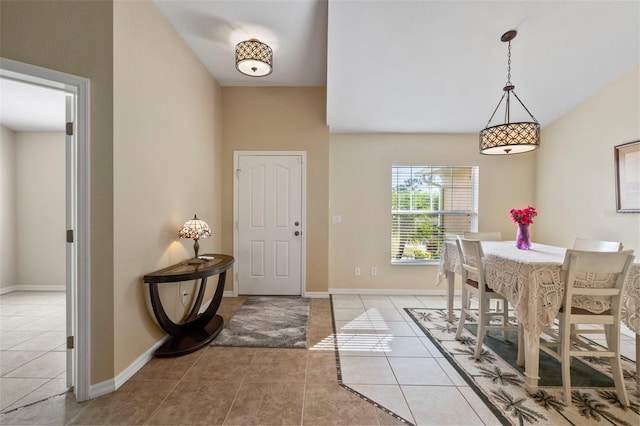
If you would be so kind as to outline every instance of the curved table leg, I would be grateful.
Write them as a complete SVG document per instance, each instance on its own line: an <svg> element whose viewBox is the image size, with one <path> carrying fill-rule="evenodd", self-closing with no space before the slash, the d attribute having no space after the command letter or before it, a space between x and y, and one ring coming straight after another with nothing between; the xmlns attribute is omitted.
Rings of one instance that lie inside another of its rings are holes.
<svg viewBox="0 0 640 426"><path fill-rule="evenodd" d="M171 336L155 353L157 357L173 357L191 353L205 346L218 335L224 324L222 317L216 314L222 299L226 278L226 271L219 274L216 291L209 305L204 312L199 313L206 289L207 277L202 277L196 300L190 312L182 323L175 323L167 315L161 302L156 282L150 284L150 291L152 308L160 326Z"/></svg>

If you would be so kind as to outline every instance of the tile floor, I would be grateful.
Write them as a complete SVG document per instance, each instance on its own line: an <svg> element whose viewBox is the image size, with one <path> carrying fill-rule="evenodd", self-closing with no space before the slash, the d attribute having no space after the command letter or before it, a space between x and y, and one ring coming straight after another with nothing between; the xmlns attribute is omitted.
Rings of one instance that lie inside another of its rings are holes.
<svg viewBox="0 0 640 426"><path fill-rule="evenodd" d="M389 414L388 409L414 424L499 424L489 411L403 311L404 307L446 307L445 296L376 296L338 295L333 297L333 312L337 334L333 335L331 304L328 299L312 299L307 350L209 347L184 357L152 360L116 392L82 403L76 403L71 392L0 415L0 424L219 424L252 425L280 424L315 425L337 424L348 425L392 425L403 423ZM219 312L227 321L243 302L244 298L225 298ZM633 338L624 336L625 355L632 357L634 353ZM334 337L340 354L340 370L336 368ZM338 375L346 387L337 384Z"/></svg>
<svg viewBox="0 0 640 426"><path fill-rule="evenodd" d="M48 397L66 392L66 333L65 292L14 292L0 295L0 412L10 410Z"/></svg>

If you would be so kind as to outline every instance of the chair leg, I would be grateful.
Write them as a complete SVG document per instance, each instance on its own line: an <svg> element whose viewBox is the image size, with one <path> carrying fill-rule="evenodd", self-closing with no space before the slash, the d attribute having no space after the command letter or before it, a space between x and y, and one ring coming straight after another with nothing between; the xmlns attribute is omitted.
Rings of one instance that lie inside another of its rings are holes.
<svg viewBox="0 0 640 426"><path fill-rule="evenodd" d="M458 340L460 340L462 332L464 328L464 324L466 320L468 305L468 301L469 297L468 292L463 283L462 292L461 311L455 338Z"/></svg>
<svg viewBox="0 0 640 426"><path fill-rule="evenodd" d="M477 330L476 343L474 354L475 359L479 359L482 347L483 340L486 332L486 326L488 321L487 314L487 308L489 304L489 300L486 299L482 300L478 300L479 305L478 326Z"/></svg>
<svg viewBox="0 0 640 426"><path fill-rule="evenodd" d="M503 308L502 313L502 320L503 324L502 324L505 328L503 332L503 340L505 341L509 341L509 333L507 329L506 328L509 324L508 317L509 313L508 312L508 305L509 307L507 300L505 299L502 304ZM499 300L497 306L500 306Z"/></svg>
<svg viewBox="0 0 640 426"><path fill-rule="evenodd" d="M620 356L620 330L619 323L616 325L605 325L605 334L607 342L608 351L613 351L618 355L611 358L611 369L619 401L625 406L629 406L629 401L625 385Z"/></svg>
<svg viewBox="0 0 640 426"><path fill-rule="evenodd" d="M566 317L563 316L560 321L559 328L560 351L562 374L563 390L565 399L565 403L568 407L572 405L571 396L571 379L570 375L571 357L570 353L571 343L571 324L568 323Z"/></svg>

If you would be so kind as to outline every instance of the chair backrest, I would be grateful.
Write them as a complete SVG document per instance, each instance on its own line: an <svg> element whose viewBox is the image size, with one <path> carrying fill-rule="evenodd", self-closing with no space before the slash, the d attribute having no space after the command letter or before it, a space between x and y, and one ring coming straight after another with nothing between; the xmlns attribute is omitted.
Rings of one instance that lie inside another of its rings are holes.
<svg viewBox="0 0 640 426"><path fill-rule="evenodd" d="M576 238L574 242L573 248L574 250L589 251L598 251L609 252L622 251L623 246L621 242L606 241L586 239L582 238Z"/></svg>
<svg viewBox="0 0 640 426"><path fill-rule="evenodd" d="M463 235L464 239L469 239L485 241L502 241L502 236L501 232L473 232L465 231Z"/></svg>
<svg viewBox="0 0 640 426"><path fill-rule="evenodd" d="M483 291L485 286L484 267L482 260L484 256L481 241L473 239L458 238L456 241L458 249L458 256L460 261L462 281L463 285L470 278L478 282L480 290ZM471 278L468 274L471 273Z"/></svg>
<svg viewBox="0 0 640 426"><path fill-rule="evenodd" d="M620 309L622 291L628 270L634 258L633 251L607 252L583 251L568 249L566 253L562 269L565 277L565 296L563 305L566 306L570 303L572 307L580 308L599 315L611 308L612 314L617 315Z"/></svg>

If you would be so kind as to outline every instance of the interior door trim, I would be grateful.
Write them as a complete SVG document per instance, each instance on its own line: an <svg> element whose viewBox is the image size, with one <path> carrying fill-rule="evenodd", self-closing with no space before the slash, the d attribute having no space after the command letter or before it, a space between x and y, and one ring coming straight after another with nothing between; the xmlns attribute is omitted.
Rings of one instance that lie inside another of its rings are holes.
<svg viewBox="0 0 640 426"><path fill-rule="evenodd" d="M91 328L90 267L90 200L89 196L90 174L90 79L0 57L0 75L17 81L39 85L75 94L77 103L75 122L75 160L72 165L66 164L67 168L72 167L76 182L70 190L74 192L75 204L72 212L76 247L74 259L71 260L73 270L70 288L74 302L73 312L74 348L75 352L74 393L77 401L84 401L91 398L90 373L90 332Z"/></svg>
<svg viewBox="0 0 640 426"><path fill-rule="evenodd" d="M239 184L238 180L239 156L300 156L302 160L301 171L302 175L301 180L301 233L301 262L300 266L301 282L300 294L304 297L306 292L306 240L307 230L306 226L307 222L306 211L307 172L306 168L307 160L307 151L234 151L234 157L233 172L234 176L233 183L233 255L236 261L233 271L233 296L237 297L239 292L238 273L238 264L243 260L239 258L238 248L239 246L238 224L239 212Z"/></svg>

